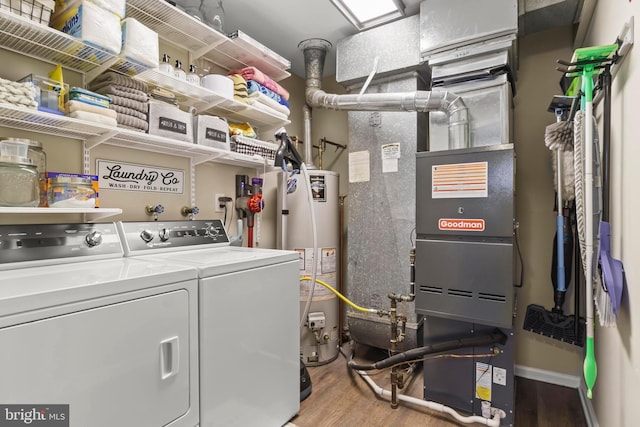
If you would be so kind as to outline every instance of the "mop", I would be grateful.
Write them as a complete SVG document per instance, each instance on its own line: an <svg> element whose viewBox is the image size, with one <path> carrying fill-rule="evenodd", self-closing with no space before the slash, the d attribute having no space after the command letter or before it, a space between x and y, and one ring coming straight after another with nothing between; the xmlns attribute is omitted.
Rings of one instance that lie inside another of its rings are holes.
<svg viewBox="0 0 640 427"><path fill-rule="evenodd" d="M552 276L554 292L554 306L552 310L548 311L540 305L532 304L527 307L524 325L524 329L544 335L561 341L580 346L584 345L584 325L577 316L568 316L564 314L563 308L566 292L566 285L570 280L570 270L565 270L565 264L571 264L573 243L570 223L570 219L563 214L564 208L564 201L569 202L575 198L574 187L573 144L574 140L573 129L573 122L562 119L571 111L570 117L577 106L577 97L554 96L548 111L555 112L556 122L546 127L545 132L545 145L552 151L554 159L553 163L555 170L554 174L557 198L557 210L556 233L554 245L555 249L552 263L556 274Z"/></svg>
<svg viewBox="0 0 640 427"><path fill-rule="evenodd" d="M594 266L594 246L597 242L598 233L594 229L599 221L594 221L594 217L600 215L598 199L594 199L594 189L600 189L599 185L594 177L594 170L599 173L599 167L597 151L598 144L594 144L595 135L593 123L593 76L604 62L608 61L609 56L617 50L617 44L577 49L574 53L570 64L565 64L571 67L571 73L581 77L583 97L582 101L583 115L579 111L575 118L576 146L576 210L578 218L578 226L581 245L584 240L583 265L585 271L586 315L586 352L583 366L585 383L587 387L587 397L592 399L592 391L597 375L597 365L595 360L593 311L594 307L594 286L598 285L599 275L593 273L598 270ZM580 148L584 154L584 174L579 170L582 166ZM584 176L583 189L579 182ZM584 198L581 196L584 189Z"/></svg>

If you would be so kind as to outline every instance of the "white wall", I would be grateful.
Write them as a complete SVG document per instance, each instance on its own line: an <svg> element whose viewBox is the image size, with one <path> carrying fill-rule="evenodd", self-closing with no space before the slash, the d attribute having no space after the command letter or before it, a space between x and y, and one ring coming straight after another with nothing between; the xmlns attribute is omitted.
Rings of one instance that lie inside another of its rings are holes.
<svg viewBox="0 0 640 427"><path fill-rule="evenodd" d="M638 161L640 157L640 147L637 136L640 132L638 97L640 90L640 51L636 45L631 50L612 85L611 174L611 196L612 255L623 261L626 275L626 285L616 328L597 328L595 340L598 376L594 392L593 404L601 426L637 426L636 406L640 399L640 339L636 332L640 330L640 316L633 311L640 310L640 294L634 285L640 274L640 225L636 222L640 204L637 187L640 176ZM626 1L599 1L584 44L590 46L612 44L626 21L640 13L640 2ZM596 110L602 134L602 106Z"/></svg>

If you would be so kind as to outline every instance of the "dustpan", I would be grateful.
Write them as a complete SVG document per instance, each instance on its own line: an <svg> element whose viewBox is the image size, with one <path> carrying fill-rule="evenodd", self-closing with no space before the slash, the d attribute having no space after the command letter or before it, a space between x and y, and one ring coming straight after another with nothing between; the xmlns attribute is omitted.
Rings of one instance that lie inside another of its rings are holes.
<svg viewBox="0 0 640 427"><path fill-rule="evenodd" d="M610 161L610 133L611 111L611 75L610 68L608 64L600 76L604 92L603 139L603 204L602 219L599 225L600 229L600 241L599 261L604 283L605 294L595 302L599 305L605 305L610 304L610 311L603 307L604 315L610 317L600 322L604 326L615 326L615 317L620 306L624 284L624 270L622 262L611 257L611 226L609 220Z"/></svg>

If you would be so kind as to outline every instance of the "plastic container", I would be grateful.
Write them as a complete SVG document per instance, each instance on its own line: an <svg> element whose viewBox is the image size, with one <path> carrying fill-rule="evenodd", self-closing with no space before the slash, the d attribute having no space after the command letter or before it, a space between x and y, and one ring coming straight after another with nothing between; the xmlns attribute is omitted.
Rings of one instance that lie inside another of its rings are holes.
<svg viewBox="0 0 640 427"><path fill-rule="evenodd" d="M39 203L38 171L36 167L29 158L17 156L0 156L0 206L11 207L37 207Z"/></svg>
<svg viewBox="0 0 640 427"><path fill-rule="evenodd" d="M49 178L48 197L48 206L55 208L92 208L96 207L96 193L93 187L91 178L60 176Z"/></svg>
<svg viewBox="0 0 640 427"><path fill-rule="evenodd" d="M52 113L62 115L64 108L65 97L69 92L69 84L64 84L51 78L37 75L29 75L20 80L20 82L33 82L36 90L36 96L35 100L38 104L38 110Z"/></svg>
<svg viewBox="0 0 640 427"><path fill-rule="evenodd" d="M12 151L22 153L16 155L19 157L28 157L36 168L38 172L39 202L38 206L43 207L47 205L46 186L46 155L40 142L35 140L15 138L0 139L0 151L7 152ZM2 149L1 146L12 147Z"/></svg>

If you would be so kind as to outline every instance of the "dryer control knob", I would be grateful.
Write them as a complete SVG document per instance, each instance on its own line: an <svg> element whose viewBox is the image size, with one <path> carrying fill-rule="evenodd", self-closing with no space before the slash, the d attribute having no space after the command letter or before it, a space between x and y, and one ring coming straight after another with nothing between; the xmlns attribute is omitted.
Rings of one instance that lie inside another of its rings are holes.
<svg viewBox="0 0 640 427"><path fill-rule="evenodd" d="M100 245L102 242L102 235L103 234L98 231L93 231L86 235L85 240L85 241L89 247L94 247Z"/></svg>
<svg viewBox="0 0 640 427"><path fill-rule="evenodd" d="M158 231L158 235L161 241L164 241L162 242L169 240L170 236L170 230L166 228L163 228Z"/></svg>
<svg viewBox="0 0 640 427"><path fill-rule="evenodd" d="M153 240L154 236L153 232L152 232L148 230L143 230L140 235L140 236L144 242L148 243Z"/></svg>

